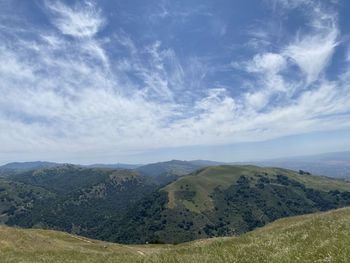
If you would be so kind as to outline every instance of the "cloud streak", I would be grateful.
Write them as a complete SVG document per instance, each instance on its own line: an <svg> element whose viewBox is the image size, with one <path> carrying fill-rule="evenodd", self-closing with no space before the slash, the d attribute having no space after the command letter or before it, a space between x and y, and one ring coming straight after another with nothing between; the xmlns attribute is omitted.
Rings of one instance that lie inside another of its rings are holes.
<svg viewBox="0 0 350 263"><path fill-rule="evenodd" d="M100 14L100 11L96 8L94 3L90 1L86 1L82 4L78 4L74 7L70 7L58 1L51 1L47 0L45 4L48 9L53 15L52 22L63 34L68 35L75 37L93 37L100 30L104 23L104 20Z"/></svg>

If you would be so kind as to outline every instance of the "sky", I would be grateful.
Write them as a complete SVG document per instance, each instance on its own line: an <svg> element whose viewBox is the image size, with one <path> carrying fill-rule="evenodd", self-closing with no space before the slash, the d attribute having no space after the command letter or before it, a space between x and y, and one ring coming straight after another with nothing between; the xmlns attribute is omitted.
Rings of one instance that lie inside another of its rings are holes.
<svg viewBox="0 0 350 263"><path fill-rule="evenodd" d="M325 1L309 0L178 0L78 1L30 0L0 0L0 162L43 160L86 164L91 163L143 163L176 159L209 159L219 161L243 161L336 151L350 150L350 24L348 20L350 13L350 1L332 0Z"/></svg>

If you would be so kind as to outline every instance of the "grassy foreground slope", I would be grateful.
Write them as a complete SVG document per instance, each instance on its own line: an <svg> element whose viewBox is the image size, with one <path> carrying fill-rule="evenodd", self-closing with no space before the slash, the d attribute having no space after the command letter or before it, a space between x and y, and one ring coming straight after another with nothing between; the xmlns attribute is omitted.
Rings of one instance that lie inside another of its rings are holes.
<svg viewBox="0 0 350 263"><path fill-rule="evenodd" d="M233 262L241 263L260 262L292 263L297 262L349 262L350 256L350 208L343 208L337 210L281 219L274 222L266 226L255 230L238 237L224 238L217 238L210 240L196 241L179 247L153 257L152 262Z"/></svg>
<svg viewBox="0 0 350 263"><path fill-rule="evenodd" d="M217 238L202 240L171 246L160 245L132 246L120 245L87 239L59 232L43 230L26 230L4 227L0 227L0 262L127 262L192 262L314 262L349 262L350 254L350 208L343 208L337 210L282 219L276 221L266 226L237 237Z"/></svg>
<svg viewBox="0 0 350 263"><path fill-rule="evenodd" d="M135 248L129 248L125 246L88 239L83 237L77 236L62 232L48 230L9 228L11 227L0 226L0 262L62 262L134 262L143 257L143 252L139 251Z"/></svg>

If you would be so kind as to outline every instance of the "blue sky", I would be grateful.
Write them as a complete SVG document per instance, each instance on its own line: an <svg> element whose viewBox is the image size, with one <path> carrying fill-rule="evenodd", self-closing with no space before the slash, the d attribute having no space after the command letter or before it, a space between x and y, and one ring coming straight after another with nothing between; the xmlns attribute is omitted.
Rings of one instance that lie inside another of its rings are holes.
<svg viewBox="0 0 350 263"><path fill-rule="evenodd" d="M245 1L218 0L214 1L106 1L0 0L0 162L40 160L86 163L134 162L141 163L171 159L208 159L227 161L238 161L317 153L350 149L350 25L347 20L350 13L350 1L279 0Z"/></svg>

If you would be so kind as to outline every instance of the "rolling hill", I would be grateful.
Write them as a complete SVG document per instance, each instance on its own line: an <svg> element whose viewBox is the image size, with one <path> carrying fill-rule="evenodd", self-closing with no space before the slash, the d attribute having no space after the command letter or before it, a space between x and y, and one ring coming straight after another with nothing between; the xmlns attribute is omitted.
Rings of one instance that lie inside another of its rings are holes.
<svg viewBox="0 0 350 263"><path fill-rule="evenodd" d="M61 165L61 166L28 171L15 174L1 181L3 186L7 186L0 195L11 194L12 203L7 204L9 198L0 200L0 208L4 207L2 215L4 224L17 225L24 227L32 227L39 226L43 228L56 229L88 236L96 236L95 229L110 217L117 216L152 192L157 190L159 185L133 171L95 168L89 168L71 165Z"/></svg>
<svg viewBox="0 0 350 263"><path fill-rule="evenodd" d="M120 163L116 163L114 164L97 164L85 165L85 167L92 168L101 168L118 169L135 169L143 165L137 164L128 164Z"/></svg>
<svg viewBox="0 0 350 263"><path fill-rule="evenodd" d="M107 225L102 225L97 237L104 240L126 243L178 243L192 240L218 236L238 235L262 226L279 218L327 210L350 205L350 183L344 181L298 173L288 170L276 168L264 168L253 166L217 166L201 169L189 175L180 177L175 181L167 185L138 203L121 216L115 217L108 220Z"/></svg>
<svg viewBox="0 0 350 263"><path fill-rule="evenodd" d="M288 263L297 262L347 262L350 257L350 208L345 208L326 212L287 218L278 220L266 226L237 237L232 237L205 239L177 245L122 245L89 239L61 232L35 229L19 229L0 226L0 246L1 262L36 262L63 262L124 262L164 263L173 262L191 263L202 262L235 262L239 263L264 262L284 262Z"/></svg>
<svg viewBox="0 0 350 263"><path fill-rule="evenodd" d="M53 197L54 194L42 188L24 184L19 182L8 181L4 178L0 178L0 223L5 223L14 215L30 210L36 202L46 200Z"/></svg>
<svg viewBox="0 0 350 263"><path fill-rule="evenodd" d="M36 162L16 162L8 163L4 165L0 166L0 177L7 177L13 174L19 173L32 170L55 167L62 165L63 164L51 162L34 161Z"/></svg>
<svg viewBox="0 0 350 263"><path fill-rule="evenodd" d="M160 184L166 184L171 182L177 179L178 177L186 175L206 166L214 165L214 162L206 161L190 161L172 160L170 161L153 163L144 165L137 168L135 170L144 176L151 178L156 182Z"/></svg>
<svg viewBox="0 0 350 263"><path fill-rule="evenodd" d="M138 171L142 174L146 176L156 177L161 176L179 176L188 174L202 167L203 167L203 165L199 163L193 163L188 161L172 160L171 161L154 163L149 164L141 166L136 169Z"/></svg>

